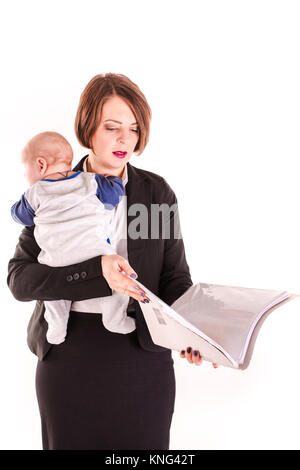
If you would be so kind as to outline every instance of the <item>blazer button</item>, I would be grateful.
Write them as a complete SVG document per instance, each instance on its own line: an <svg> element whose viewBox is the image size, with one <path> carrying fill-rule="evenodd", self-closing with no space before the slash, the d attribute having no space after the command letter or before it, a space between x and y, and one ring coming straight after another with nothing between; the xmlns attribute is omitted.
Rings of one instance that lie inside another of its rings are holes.
<svg viewBox="0 0 300 470"><path fill-rule="evenodd" d="M81 272L81 277L82 279L86 278L87 274L86 272Z"/></svg>
<svg viewBox="0 0 300 470"><path fill-rule="evenodd" d="M78 275L80 274L76 273L73 275L73 279L76 280L78 280L80 276Z"/></svg>
<svg viewBox="0 0 300 470"><path fill-rule="evenodd" d="M73 276L72 275L68 275L66 279L67 279L68 282L71 282L73 280Z"/></svg>

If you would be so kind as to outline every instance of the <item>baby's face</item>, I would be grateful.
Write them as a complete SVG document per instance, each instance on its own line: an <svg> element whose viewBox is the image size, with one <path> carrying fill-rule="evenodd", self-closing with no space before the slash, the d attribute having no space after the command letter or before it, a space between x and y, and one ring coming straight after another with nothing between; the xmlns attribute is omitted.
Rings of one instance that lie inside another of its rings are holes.
<svg viewBox="0 0 300 470"><path fill-rule="evenodd" d="M29 157L28 153L24 150L22 153L22 163L24 167L24 176L27 181L31 187L34 183L35 183L41 179L41 176L39 167L37 162L36 159L32 158Z"/></svg>

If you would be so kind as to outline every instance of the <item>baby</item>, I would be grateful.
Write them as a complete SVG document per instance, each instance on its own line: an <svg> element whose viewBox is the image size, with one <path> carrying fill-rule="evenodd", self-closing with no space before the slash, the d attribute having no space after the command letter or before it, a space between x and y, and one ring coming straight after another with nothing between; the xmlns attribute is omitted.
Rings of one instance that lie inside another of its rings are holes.
<svg viewBox="0 0 300 470"><path fill-rule="evenodd" d="M71 146L63 136L55 132L43 132L32 138L26 145L22 153L22 162L25 168L25 175L30 187L12 207L11 213L14 220L26 226L35 226L34 231L35 238L41 250L37 262L51 266L65 266L81 262L99 255L116 254L110 244L110 228L115 207L124 193L124 187L120 178L79 171L75 172L71 169L73 154ZM135 328L135 320L127 316L128 296L114 291L108 302L103 302L102 319L104 326L110 331L130 334ZM61 344L66 337L68 319L72 301L68 300L45 301L45 318L48 323L47 339L50 344Z"/></svg>

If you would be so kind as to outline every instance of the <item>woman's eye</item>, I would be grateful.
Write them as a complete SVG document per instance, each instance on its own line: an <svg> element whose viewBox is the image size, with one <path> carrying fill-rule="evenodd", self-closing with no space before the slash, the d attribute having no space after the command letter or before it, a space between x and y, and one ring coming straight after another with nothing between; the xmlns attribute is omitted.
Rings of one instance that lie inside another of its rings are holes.
<svg viewBox="0 0 300 470"><path fill-rule="evenodd" d="M116 128L105 128L110 131L116 130ZM137 133L140 131L137 129L130 129L134 132Z"/></svg>

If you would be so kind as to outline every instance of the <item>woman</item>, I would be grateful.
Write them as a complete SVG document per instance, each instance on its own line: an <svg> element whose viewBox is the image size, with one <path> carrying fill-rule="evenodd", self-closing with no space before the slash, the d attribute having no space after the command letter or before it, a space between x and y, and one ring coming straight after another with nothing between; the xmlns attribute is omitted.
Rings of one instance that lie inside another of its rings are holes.
<svg viewBox="0 0 300 470"><path fill-rule="evenodd" d="M75 121L75 130L79 142L90 151L74 169L122 177L126 195L116 208L114 230L117 255L99 256L75 265L56 268L37 263L37 257L40 250L34 239L33 227L25 227L21 234L14 257L9 264L8 284L14 296L21 301L38 300L28 326L28 346L39 357L36 374L36 388L42 423L43 449L168 449L170 428L174 406L175 382L171 351L155 345L152 341L138 302L147 300L134 277L170 305L192 285L182 239L174 236L165 239L160 228L159 235L151 238L154 227L151 217L151 204L165 204L176 207L176 197L164 179L156 174L133 167L129 162L133 152L142 153L148 141L151 111L143 94L133 82L123 75L107 74L94 76L82 93ZM129 303L127 313L136 320L136 330L129 334L113 333L105 329L101 321L101 303L98 298L110 296L113 290L127 294ZM47 343L43 300L69 299L73 301L66 340L60 346ZM137 237L135 203L147 209L147 223L143 227L143 237ZM190 349L180 355L197 364L202 363L198 352L194 355ZM174 224L178 217L175 209L164 222Z"/></svg>

